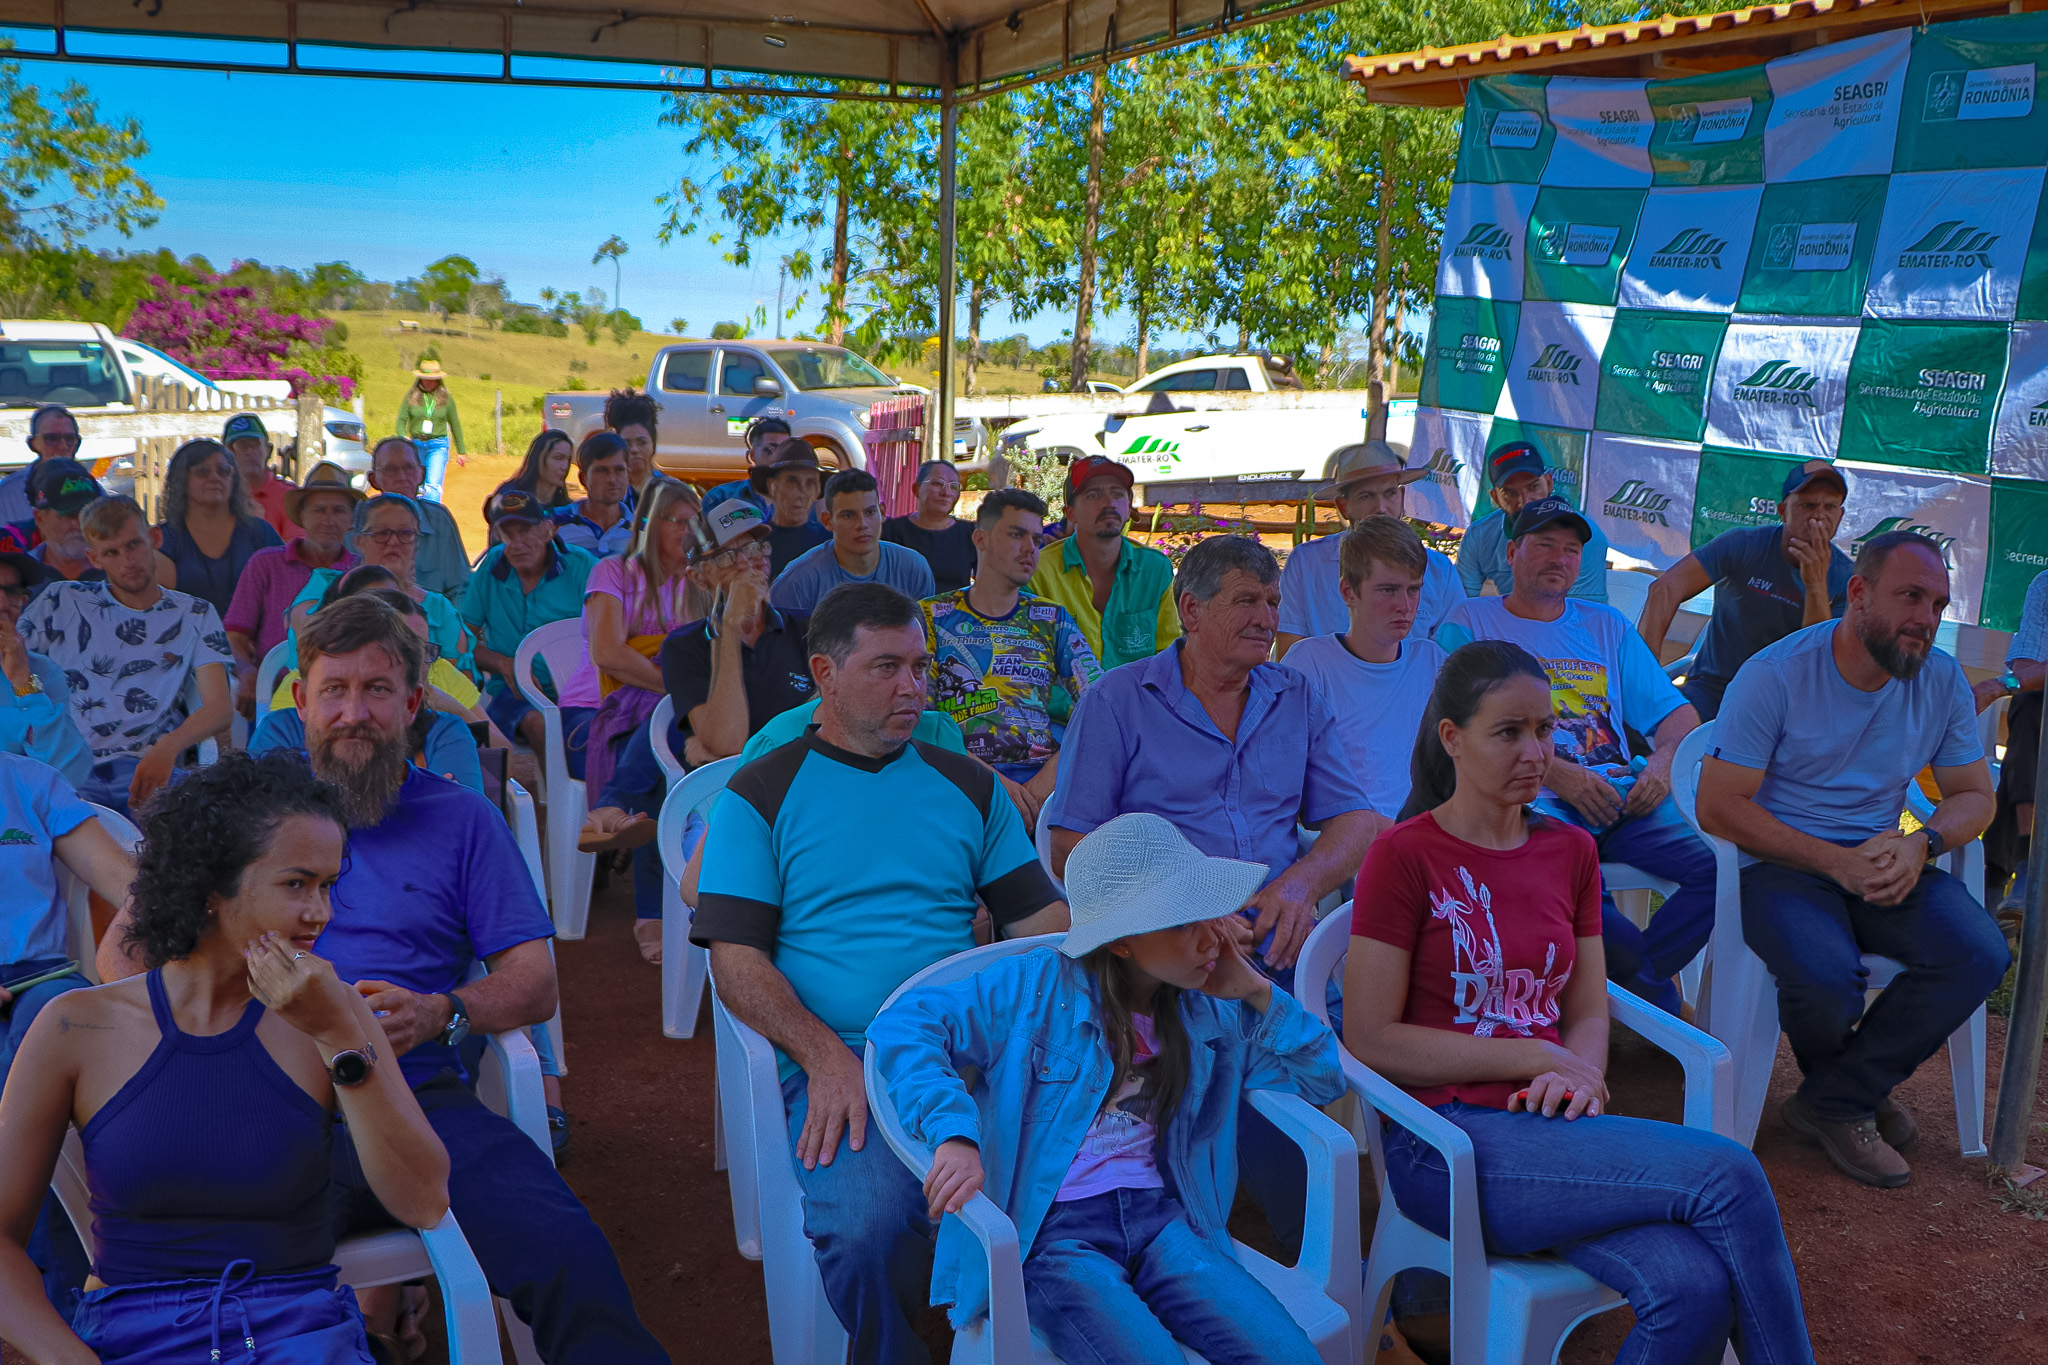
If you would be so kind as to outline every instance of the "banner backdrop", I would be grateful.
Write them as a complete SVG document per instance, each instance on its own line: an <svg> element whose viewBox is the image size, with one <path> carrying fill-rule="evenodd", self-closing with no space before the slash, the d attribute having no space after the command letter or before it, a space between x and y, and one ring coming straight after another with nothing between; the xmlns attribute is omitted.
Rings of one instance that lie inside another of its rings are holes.
<svg viewBox="0 0 2048 1365"><path fill-rule="evenodd" d="M1428 474L1409 490L1410 515L1462 527L1486 501L1485 452L1517 438L1535 442L1558 471L1557 490L1594 518L1619 552L1662 567L1733 527L1773 523L1783 475L1802 459L1839 461L1850 489L1840 548L1891 529L1916 528L1945 545L1952 572L1952 618L2011 630L2031 577L2048 567L2048 94L2048 15L2021 14L1882 33L1809 50L1760 66L1672 81L1500 76L1470 83L1413 438Z"/></svg>

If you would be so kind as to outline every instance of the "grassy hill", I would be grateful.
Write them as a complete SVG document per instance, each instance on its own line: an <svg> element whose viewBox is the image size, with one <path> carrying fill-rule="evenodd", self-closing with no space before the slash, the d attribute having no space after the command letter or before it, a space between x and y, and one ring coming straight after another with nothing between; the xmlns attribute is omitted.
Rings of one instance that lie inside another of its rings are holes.
<svg viewBox="0 0 2048 1365"><path fill-rule="evenodd" d="M543 424L539 401L546 392L579 387L599 391L643 383L653 356L662 347L684 338L637 331L620 344L605 332L591 345L579 330L558 338L492 331L483 320L454 316L444 327L422 312L345 311L329 315L348 327L348 346L365 362L364 392L369 433L374 436L391 431L398 403L412 383L411 372L422 355L434 355L448 373L469 452L484 455L494 450L493 407L498 392L503 394L503 439L506 452L519 455ZM1038 392L1042 381L1037 371L983 365L977 372L977 390L1000 394ZM881 368L909 383L932 385L935 373L930 366L884 364ZM417 331L400 325L417 322Z"/></svg>

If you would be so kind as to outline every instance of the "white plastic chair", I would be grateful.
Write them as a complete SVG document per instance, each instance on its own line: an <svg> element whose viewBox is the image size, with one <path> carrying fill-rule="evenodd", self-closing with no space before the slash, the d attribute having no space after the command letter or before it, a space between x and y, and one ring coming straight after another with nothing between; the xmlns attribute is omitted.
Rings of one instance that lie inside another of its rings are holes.
<svg viewBox="0 0 2048 1365"><path fill-rule="evenodd" d="M513 808L511 823L518 845L543 904L547 902L547 890L535 799L517 780L508 778L506 785L507 794ZM561 1076L568 1075L562 1032L559 999L554 1016L542 1027L548 1034L547 1040Z"/></svg>
<svg viewBox="0 0 2048 1365"><path fill-rule="evenodd" d="M848 1349L848 1337L826 1298L811 1244L803 1233L802 1192L795 1176L774 1047L760 1034L733 1016L716 994L714 976L713 1005L720 1116L724 1130L738 1246L742 1256L763 1262L773 1361L778 1365L843 1365Z"/></svg>
<svg viewBox="0 0 2048 1365"><path fill-rule="evenodd" d="M1063 900L1066 894L1063 880L1058 877L1053 868L1051 834L1047 816L1052 802L1049 796L1041 805L1035 822L1034 835L1035 848L1042 866Z"/></svg>
<svg viewBox="0 0 2048 1365"><path fill-rule="evenodd" d="M1767 1096L1780 1034L1776 983L1743 937L1739 860L1734 844L1701 831L1714 851L1716 863L1716 909L1711 951L1714 967L1699 1022L1728 1046L1735 1060L1735 1109L1729 1135L1752 1146ZM1950 1036L1947 1046L1960 1148L1965 1157L1987 1156L1984 1133L1987 1010L1982 1006ZM1698 829L1696 805L1701 762L1712 746L1714 726L1710 721L1687 735L1673 758L1672 792L1687 820ZM1973 840L1939 860L1946 871L1963 878L1974 897L1984 900L1982 845ZM1870 992L1884 989L1904 968L1897 960L1866 953L1862 958Z"/></svg>
<svg viewBox="0 0 2048 1365"><path fill-rule="evenodd" d="M1239 1261L1281 1302L1314 1342L1326 1365L1355 1365L1359 1336L1359 1235L1357 1146L1348 1132L1296 1095L1259 1089L1248 1093L1253 1106L1303 1149L1309 1167L1303 1249L1296 1267L1282 1266L1241 1243L1235 1244ZM958 1216L982 1246L990 1268L990 1306L987 1314L954 1334L953 1365L1057 1365L1058 1360L1028 1321L1021 1270L1023 1257L1015 1224L984 1194L977 1194ZM920 1180L930 1170L932 1151L906 1133L877 1066L875 1049L869 1043L863 1062L871 1123ZM956 954L917 973L895 991L883 1009L916 987L956 982L1001 958L1061 942L1062 934L998 942ZM1204 1358L1184 1346L1186 1359L1199 1363Z"/></svg>
<svg viewBox="0 0 2048 1365"><path fill-rule="evenodd" d="M258 667L255 688L255 711L254 722L259 722L271 708L271 700L284 674L290 670L288 654L290 642L286 640L273 647L265 654Z"/></svg>
<svg viewBox="0 0 2048 1365"><path fill-rule="evenodd" d="M1608 603L1625 616L1632 628L1637 625L1647 602L1650 589L1656 580L1653 576L1628 570L1608 569L1605 573Z"/></svg>
<svg viewBox="0 0 2048 1365"><path fill-rule="evenodd" d="M663 773L667 787L672 788L685 774L684 764L670 747L669 736L674 726L673 701L665 695L657 704L648 721L650 745L655 759Z"/></svg>
<svg viewBox="0 0 2048 1365"><path fill-rule="evenodd" d="M1603 889L1614 897L1618 908L1638 926L1646 928L1652 915L1649 900L1651 893L1668 898L1678 890L1678 884L1656 876L1626 863L1604 862L1600 865ZM1695 1005L1709 952L1705 948L1681 969L1679 978L1682 997L1688 1004Z"/></svg>
<svg viewBox="0 0 2048 1365"><path fill-rule="evenodd" d="M449 1365L498 1365L502 1358L492 1296L484 1275L451 1212L432 1228L419 1231L397 1229L345 1239L336 1248L334 1259L342 1286L361 1289L428 1278L438 1279L444 1306ZM68 1130L51 1183L82 1244L92 1246L92 1221L82 1142L76 1129ZM524 1327L513 1317L511 1326Z"/></svg>
<svg viewBox="0 0 2048 1365"><path fill-rule="evenodd" d="M97 941L93 932L90 904L91 889L85 882L73 875L60 859L54 859L56 880L67 907L67 936L69 956L79 962L81 975L96 985L101 983L96 966ZM95 803L88 803L99 821L122 849L132 853L140 844L140 831L130 820L111 809Z"/></svg>
<svg viewBox="0 0 2048 1365"><path fill-rule="evenodd" d="M1621 1295L1555 1256L1501 1257L1487 1255L1481 1230L1474 1151L1463 1131L1339 1047L1350 1090L1362 1104L1352 1132L1367 1145L1379 1194L1379 1209L1361 1295L1368 1329L1384 1321L1394 1274L1411 1267L1433 1270L1451 1278L1451 1358L1454 1365L1549 1365L1579 1322L1625 1303ZM1732 1105L1732 1068L1727 1050L1716 1040L1611 984L1607 991L1610 1015L1679 1061L1684 1069L1684 1126L1724 1133ZM1440 1237L1402 1214L1388 1180L1381 1123L1383 1117L1398 1123L1441 1154L1450 1170L1450 1238ZM1295 967L1298 999L1327 1021L1326 984L1340 973L1349 950L1349 903L1317 924ZM1730 1347L1723 1361L1736 1360Z"/></svg>
<svg viewBox="0 0 2048 1365"><path fill-rule="evenodd" d="M549 902L559 937L572 940L583 938L586 928L596 856L578 851L577 839L588 809L585 783L569 777L560 708L536 683L533 669L535 658L543 658L557 687L563 686L588 657L580 616L541 626L522 639L515 657L514 678L522 696L542 714L545 734L544 781L547 798L546 850L550 885Z"/></svg>
<svg viewBox="0 0 2048 1365"><path fill-rule="evenodd" d="M680 882L687 862L682 842L689 815L695 810L706 817L732 775L742 764L736 755L708 763L672 782L658 817L657 846L664 870L662 994L663 1033L670 1038L687 1039L694 1035L708 978L708 952L689 941L691 910L680 899Z"/></svg>

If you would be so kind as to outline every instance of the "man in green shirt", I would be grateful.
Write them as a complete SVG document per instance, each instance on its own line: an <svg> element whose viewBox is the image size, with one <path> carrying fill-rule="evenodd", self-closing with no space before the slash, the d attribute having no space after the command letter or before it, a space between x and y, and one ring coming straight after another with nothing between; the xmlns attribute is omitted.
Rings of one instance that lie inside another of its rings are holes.
<svg viewBox="0 0 2048 1365"><path fill-rule="evenodd" d="M474 659L486 674L487 714L503 734L516 734L538 752L544 744L542 717L522 696L513 679L515 657L523 637L541 626L581 615L587 577L599 561L586 551L556 544L547 511L528 492L508 487L497 492L486 511L502 542L486 553L475 569L459 610L476 641ZM544 665L536 665L536 677L545 684Z"/></svg>
<svg viewBox="0 0 2048 1365"><path fill-rule="evenodd" d="M1070 535L1047 549L1028 585L1028 592L1064 607L1080 628L1104 670L1155 655L1182 635L1172 588L1174 568L1165 554L1138 544L1123 534L1131 518L1132 473L1126 466L1101 456L1073 460L1066 479L1065 516Z"/></svg>

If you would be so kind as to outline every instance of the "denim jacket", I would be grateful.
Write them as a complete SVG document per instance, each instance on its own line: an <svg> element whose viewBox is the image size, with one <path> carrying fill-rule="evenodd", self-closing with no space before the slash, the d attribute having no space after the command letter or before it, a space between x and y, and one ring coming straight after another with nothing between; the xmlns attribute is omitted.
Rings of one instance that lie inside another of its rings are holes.
<svg viewBox="0 0 2048 1365"><path fill-rule="evenodd" d="M1026 1256L1108 1092L1112 1063L1098 1019L1098 995L1088 969L1051 946L998 960L963 981L909 992L878 1016L867 1032L881 1073L908 1134L931 1147L957 1137L978 1143L987 1194L1015 1224ZM1187 1088L1167 1127L1161 1176L1198 1234L1234 1257L1226 1222L1235 1194L1238 1112L1245 1091L1264 1088L1296 1093L1318 1105L1334 1101L1344 1089L1334 1034L1290 996L1276 987L1263 1017L1249 1005L1188 990L1180 1000L1192 1052ZM939 1232L930 1302L954 1305L950 1319L960 1328L986 1311L989 1290L981 1247L958 1219L946 1218ZM971 1092L959 1071L970 1066L980 1072Z"/></svg>

